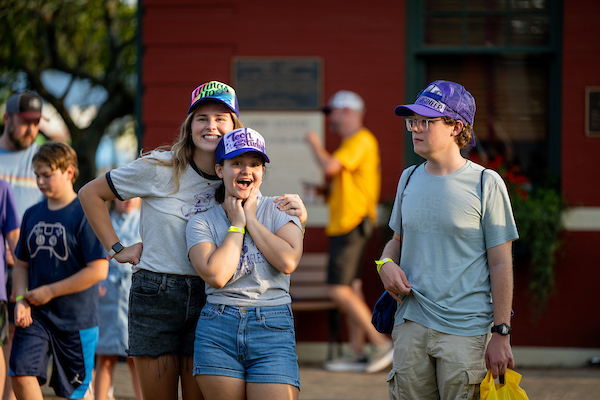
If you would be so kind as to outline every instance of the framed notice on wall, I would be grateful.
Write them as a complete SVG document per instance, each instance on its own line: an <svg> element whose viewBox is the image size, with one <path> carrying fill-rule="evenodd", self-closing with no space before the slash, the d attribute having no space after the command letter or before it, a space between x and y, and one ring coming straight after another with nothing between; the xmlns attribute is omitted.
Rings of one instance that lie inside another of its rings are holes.
<svg viewBox="0 0 600 400"><path fill-rule="evenodd" d="M233 82L238 98L239 105L242 110L272 110L299 111L316 110L321 108L322 74L322 62L320 58L298 57L280 57L276 58L258 57L235 57L233 61Z"/></svg>
<svg viewBox="0 0 600 400"><path fill-rule="evenodd" d="M585 126L586 136L591 137L600 137L600 87L586 87L585 102Z"/></svg>

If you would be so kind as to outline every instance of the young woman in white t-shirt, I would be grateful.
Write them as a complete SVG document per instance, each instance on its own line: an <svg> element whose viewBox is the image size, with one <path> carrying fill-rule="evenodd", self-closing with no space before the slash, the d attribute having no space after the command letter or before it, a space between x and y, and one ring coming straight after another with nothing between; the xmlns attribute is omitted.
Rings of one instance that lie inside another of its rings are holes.
<svg viewBox="0 0 600 400"><path fill-rule="evenodd" d="M193 92L188 114L180 129L179 140L167 151L154 151L124 167L118 168L90 182L80 190L79 197L89 222L101 242L119 262L131 262L134 266L129 315L129 355L133 357L145 400L178 400L178 383L181 378L183 399L203 399L202 395L192 374L192 360L195 325L205 300L204 283L197 275L187 258L185 228L190 217L215 205L214 194L218 179L215 175L215 150L223 135L230 130L242 127L238 119L239 107L234 89L220 82L211 81L197 87ZM112 226L105 202L116 198L123 199L142 197L142 214L140 223L141 243L123 247ZM298 195L285 195L275 199L277 207L291 215L297 215L304 224L308 214Z"/></svg>

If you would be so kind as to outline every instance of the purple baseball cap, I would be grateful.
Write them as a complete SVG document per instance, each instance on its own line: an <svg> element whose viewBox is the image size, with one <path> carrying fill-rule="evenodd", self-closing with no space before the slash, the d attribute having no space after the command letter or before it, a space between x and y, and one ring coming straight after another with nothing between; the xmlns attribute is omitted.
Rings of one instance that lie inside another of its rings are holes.
<svg viewBox="0 0 600 400"><path fill-rule="evenodd" d="M418 94L414 104L404 105L398 105L395 109L395 114L404 117L416 114L434 118L446 116L469 124L473 126L476 109L475 101L472 95L461 85L450 81L436 80L430 84ZM469 144L475 145L474 135Z"/></svg>
<svg viewBox="0 0 600 400"><path fill-rule="evenodd" d="M216 81L210 81L199 86L192 92L190 105L188 111L188 115L194 111L197 106L203 102L209 101L213 101L221 103L225 105L239 117L239 106L235 90L229 85Z"/></svg>
<svg viewBox="0 0 600 400"><path fill-rule="evenodd" d="M230 131L224 135L222 139L218 144L216 150L216 159L217 163L221 163L225 159L230 159L247 152L258 152L264 158L265 162L270 162L266 152L265 140L258 132L250 128L241 128Z"/></svg>

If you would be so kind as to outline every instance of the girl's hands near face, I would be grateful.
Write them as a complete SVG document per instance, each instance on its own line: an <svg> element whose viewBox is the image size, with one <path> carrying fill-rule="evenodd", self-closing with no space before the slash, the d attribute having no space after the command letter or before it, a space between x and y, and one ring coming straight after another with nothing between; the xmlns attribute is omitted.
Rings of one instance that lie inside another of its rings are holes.
<svg viewBox="0 0 600 400"><path fill-rule="evenodd" d="M246 226L246 218L242 204L242 200L238 198L231 196L227 196L223 203L223 207L230 222L232 226L243 228Z"/></svg>
<svg viewBox="0 0 600 400"><path fill-rule="evenodd" d="M251 219L256 219L257 199L260 185L251 188L249 197L246 200L243 207L246 218L246 220Z"/></svg>

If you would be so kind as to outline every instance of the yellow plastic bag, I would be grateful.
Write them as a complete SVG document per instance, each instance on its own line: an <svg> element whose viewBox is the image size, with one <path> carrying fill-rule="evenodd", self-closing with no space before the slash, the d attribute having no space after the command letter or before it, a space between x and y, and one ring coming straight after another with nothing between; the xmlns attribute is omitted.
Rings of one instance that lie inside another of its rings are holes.
<svg viewBox="0 0 600 400"><path fill-rule="evenodd" d="M519 387L519 384L521 379L521 375L513 370L507 369L506 373L504 376L505 384L495 384L493 378L491 370L489 370L485 378L480 385L480 400L529 400L527 395L524 390Z"/></svg>

